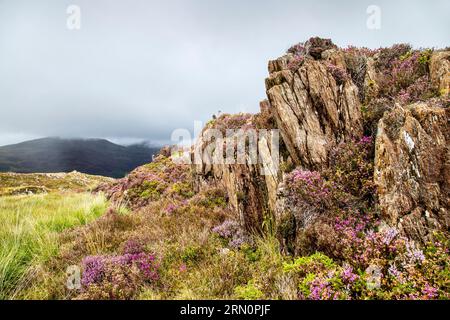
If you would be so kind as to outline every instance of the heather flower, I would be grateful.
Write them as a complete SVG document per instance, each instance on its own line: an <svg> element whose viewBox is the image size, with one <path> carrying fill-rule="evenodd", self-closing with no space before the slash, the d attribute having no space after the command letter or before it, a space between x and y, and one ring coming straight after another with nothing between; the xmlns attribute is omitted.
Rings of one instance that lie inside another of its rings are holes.
<svg viewBox="0 0 450 320"><path fill-rule="evenodd" d="M392 264L388 269L388 274L394 277L399 277L400 275L400 271L398 271L398 270L394 264Z"/></svg>
<svg viewBox="0 0 450 320"><path fill-rule="evenodd" d="M170 204L165 208L167 209L165 209L168 214L172 214L177 208L177 206L176 205L171 203L172 204Z"/></svg>
<svg viewBox="0 0 450 320"><path fill-rule="evenodd" d="M182 273L187 271L187 267L186 264L182 263L184 264L181 264L179 268L179 272L180 272Z"/></svg>
<svg viewBox="0 0 450 320"><path fill-rule="evenodd" d="M372 144L372 137L370 136L364 136L359 140L358 144L366 145L367 144Z"/></svg>
<svg viewBox="0 0 450 320"><path fill-rule="evenodd" d="M134 254L139 253L143 251L143 245L139 242L133 239L129 239L131 240L126 241L124 245L123 252L125 254Z"/></svg>
<svg viewBox="0 0 450 320"><path fill-rule="evenodd" d="M403 89L399 92L398 97L399 101L403 104L407 104L411 99L410 94L404 89Z"/></svg>
<svg viewBox="0 0 450 320"><path fill-rule="evenodd" d="M240 129L244 130L253 128L253 121L254 115L248 113L228 114L225 113L220 115L219 117L211 121L205 129L216 129L221 131L225 137L227 130L232 130L232 129L236 130Z"/></svg>
<svg viewBox="0 0 450 320"><path fill-rule="evenodd" d="M427 298L428 299L435 299L438 295L438 289L431 286L427 283L426 283L422 291L422 292Z"/></svg>
<svg viewBox="0 0 450 320"><path fill-rule="evenodd" d="M353 268L349 265L345 265L343 268L342 275L341 275L343 280L347 283L351 283L357 280L358 278L358 276L357 275L353 273Z"/></svg>
<svg viewBox="0 0 450 320"><path fill-rule="evenodd" d="M143 279L147 281L154 281L158 279L158 270L159 266L154 255L142 252L137 253L127 253L117 256L88 256L83 261L83 271L82 282L83 286L88 287L91 285L96 284L101 285L104 280L107 279L114 278L113 275L118 276L117 271L119 270L123 270L123 272L130 272L133 267L137 267ZM133 244L133 251L135 249Z"/></svg>
<svg viewBox="0 0 450 320"><path fill-rule="evenodd" d="M159 267L156 261L155 255L142 252L137 254L133 254L128 257L127 257L131 263L135 263L144 276L146 280L154 281L158 279L159 276L157 270L158 272L158 267Z"/></svg>
<svg viewBox="0 0 450 320"><path fill-rule="evenodd" d="M249 238L245 235L243 231L240 231L235 234L232 239L229 243L229 246L233 248L237 249L241 248L244 244L249 243Z"/></svg>
<svg viewBox="0 0 450 320"><path fill-rule="evenodd" d="M318 279L311 282L310 286L310 290L311 292L309 296L309 299L314 300L328 300L332 297L332 293L333 293L327 281L322 281Z"/></svg>
<svg viewBox="0 0 450 320"><path fill-rule="evenodd" d="M319 172L313 171L307 171L296 169L289 174L286 178L286 184L290 187L288 191L290 198L294 205L300 207L305 206L312 206L318 209L322 209L326 207L330 201L333 185L325 181Z"/></svg>
<svg viewBox="0 0 450 320"><path fill-rule="evenodd" d="M217 226L212 229L213 232L224 238L231 238L234 234L238 232L239 228L240 228L239 223L233 220L225 220L221 225Z"/></svg>
<svg viewBox="0 0 450 320"><path fill-rule="evenodd" d="M93 283L98 282L102 279L105 270L105 258L101 256L88 256L83 259L82 264L84 270L81 281L82 285L87 286Z"/></svg>
<svg viewBox="0 0 450 320"><path fill-rule="evenodd" d="M237 221L231 220L227 220L220 225L213 228L212 231L222 237L229 240L228 245L233 248L238 249L245 243L251 243L250 238L246 235L244 230L241 227Z"/></svg>
<svg viewBox="0 0 450 320"><path fill-rule="evenodd" d="M346 48L342 49L345 53L353 55L358 56L372 57L373 56L381 50L380 48L375 49L371 49L366 47L361 47L349 46Z"/></svg>
<svg viewBox="0 0 450 320"><path fill-rule="evenodd" d="M425 257L422 250L417 248L414 242L412 241L407 241L406 244L406 255L409 260L409 263L414 264L422 264L425 259Z"/></svg>
<svg viewBox="0 0 450 320"><path fill-rule="evenodd" d="M334 184L335 188L340 190L349 197L354 197L370 200L373 196L374 192L373 179L373 142L371 137L367 136L363 136L359 140L353 139L348 141L342 142L331 150L330 155L330 168L324 172L324 176ZM345 203L349 200L343 200ZM340 197L345 198L342 194Z"/></svg>
<svg viewBox="0 0 450 320"><path fill-rule="evenodd" d="M398 230L395 228L388 228L384 233L383 243L389 245L394 238L399 234Z"/></svg>
<svg viewBox="0 0 450 320"><path fill-rule="evenodd" d="M331 73L337 84L340 85L346 82L349 78L349 77L345 69L341 68L343 67L336 66L330 63L327 64L327 69L329 73Z"/></svg>

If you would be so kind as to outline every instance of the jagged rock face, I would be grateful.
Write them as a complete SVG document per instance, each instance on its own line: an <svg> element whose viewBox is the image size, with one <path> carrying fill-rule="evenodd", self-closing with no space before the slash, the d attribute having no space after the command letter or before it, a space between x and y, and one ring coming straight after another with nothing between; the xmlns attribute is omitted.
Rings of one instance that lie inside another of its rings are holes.
<svg viewBox="0 0 450 320"><path fill-rule="evenodd" d="M295 164L308 168L321 168L326 165L329 152L331 148L344 139L362 135L362 123L358 90L350 79L339 85L326 66L327 61L333 61L337 67L341 67L345 63L340 53L334 50L329 50L322 53L326 60L315 60L311 58L306 58L301 66L296 70L291 70L288 66L293 58L293 55L287 55L269 63L269 76L266 80L267 95L273 110L282 137Z"/></svg>
<svg viewBox="0 0 450 320"><path fill-rule="evenodd" d="M203 137L199 138L194 148L193 159L195 154L199 155L203 159L201 164L194 164L196 190L200 190L205 186L213 184L227 190L229 205L236 213L237 217L241 224L246 230L251 232L260 231L266 217L270 217L273 213L275 207L276 197L276 191L278 184L278 160L272 157L273 155L272 132L268 131L266 136L260 136L257 142L257 146L258 160L252 159L250 154L246 154L244 163L241 162L232 164L220 163L214 163L213 159L215 155L208 152L208 148L212 145L217 146L226 146L231 145L243 132L239 133L212 141ZM262 170L266 170L264 175Z"/></svg>
<svg viewBox="0 0 450 320"><path fill-rule="evenodd" d="M448 230L450 223L450 130L449 122L450 116L450 109L434 106L432 102L420 103L405 107L397 106L393 111L386 113L379 123L376 141L375 167L374 180L377 186L380 211L389 224L397 226L409 237L419 241L425 241L428 234L434 230Z"/></svg>
<svg viewBox="0 0 450 320"><path fill-rule="evenodd" d="M386 70L380 71L377 66L380 61L380 53L356 54L338 49L330 42L316 40L293 46L284 56L269 62L269 75L265 82L268 101L261 103L261 113L273 118L285 148L283 158L288 167L297 167L303 170L324 172L330 169L330 152L341 143L362 137L365 129L367 134L367 114L365 114L366 128L363 128L362 102L367 107L371 101L384 101L394 107L398 97L387 96L383 80ZM385 114L378 124L374 181L377 187L377 193L374 198L383 217L389 224L397 226L408 237L425 242L432 230L448 230L450 225L449 208L450 154L449 147L449 110L442 107L442 95L439 103L427 96L427 102L408 106L398 106ZM248 230L259 230L266 217L273 217L276 229L286 229L287 235L282 238L288 242L295 238L291 233L306 227L318 219L314 211L307 211L290 203L286 191L289 187L271 156L272 151L269 139L259 139L258 144L258 153L264 164L253 164L247 159L244 164L207 164L195 165L197 190L207 183L218 185L227 191L231 208L235 210L240 222ZM436 51L431 56L426 78L443 96L449 92L449 51ZM194 148L194 153L203 154L210 142L199 139ZM383 104L381 113L374 109L373 122L369 122L371 134L385 109ZM260 169L265 166L275 168L273 174L263 176ZM218 140L218 145L228 145L234 136Z"/></svg>

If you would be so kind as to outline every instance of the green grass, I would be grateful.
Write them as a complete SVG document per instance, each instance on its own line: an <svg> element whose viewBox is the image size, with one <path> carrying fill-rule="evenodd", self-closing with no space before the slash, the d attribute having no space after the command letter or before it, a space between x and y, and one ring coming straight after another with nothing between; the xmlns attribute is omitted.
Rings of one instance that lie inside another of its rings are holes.
<svg viewBox="0 0 450 320"><path fill-rule="evenodd" d="M32 281L32 272L58 253L59 248L58 237L59 233L66 229L85 224L99 217L106 209L106 199L101 195L94 195L87 193L51 193L43 195L17 196L0 197L0 299L14 299L18 293Z"/></svg>

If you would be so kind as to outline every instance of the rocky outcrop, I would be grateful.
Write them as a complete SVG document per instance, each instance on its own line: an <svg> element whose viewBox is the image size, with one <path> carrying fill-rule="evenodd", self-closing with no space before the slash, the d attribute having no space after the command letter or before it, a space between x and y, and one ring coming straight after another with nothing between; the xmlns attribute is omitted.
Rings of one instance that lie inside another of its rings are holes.
<svg viewBox="0 0 450 320"><path fill-rule="evenodd" d="M340 141L362 135L362 126L360 104L358 97L358 90L351 80L347 78L341 84L334 76L330 68L338 69L345 73L345 62L340 52L332 49L321 53L325 60L318 60L308 57L304 58L299 67L294 69L288 67L293 63L294 55L287 55L273 61L269 62L269 76L266 80L267 95L273 110L277 124L284 142L295 164L308 168L320 168L326 165L329 151Z"/></svg>
<svg viewBox="0 0 450 320"><path fill-rule="evenodd" d="M379 201L379 208L383 216L389 224L397 226L409 237L423 242L433 230L448 230L450 223L450 130L449 122L450 116L450 109L437 107L432 102L415 104L405 107L397 106L390 112L386 113L379 123L376 141L375 167L374 180L376 184Z"/></svg>
<svg viewBox="0 0 450 320"><path fill-rule="evenodd" d="M268 101L261 103L261 112L257 116L232 119L213 119L214 125L222 130L232 124L239 124L243 128L275 128L279 130L281 141L280 159L284 168L280 171L272 156L271 135L258 140L257 147L261 162L255 163L248 155L243 163L209 163L208 149L224 152L220 147L231 145L240 133L216 139L211 149L211 140L200 138L194 147L193 154L201 154L202 162L194 166L196 186L198 191L205 185L214 184L227 191L230 206L247 230L259 230L267 217L272 218L277 230L285 228L284 240L289 241L289 233L310 225L317 216L313 210L307 213L291 204L286 194L290 187L286 182L282 171L294 169L327 172L333 172L332 155L340 146L362 140L363 134L372 135L379 126L376 141L375 178L371 180L372 162L369 177L371 189L376 183L377 193L366 197L352 194L353 202L372 207L377 200L377 206L386 222L399 228L406 236L425 242L432 230L449 230L449 216L449 111L443 107L449 86L449 51L413 51L408 45L396 45L391 48L372 50L364 48L339 49L327 39L312 38L305 43L292 46L284 56L268 63L269 75L265 82ZM258 124L258 117L272 119L270 126ZM261 175L263 167L270 168L271 174ZM346 185L340 185L341 190L349 191ZM427 101L415 105L410 101ZM373 161L372 150L370 158L362 161Z"/></svg>
<svg viewBox="0 0 450 320"><path fill-rule="evenodd" d="M248 130L240 130L229 136L210 138L205 129L194 147L192 156L194 164L195 182L195 189L199 190L212 184L225 190L228 195L229 206L235 211L238 219L243 227L248 231L262 231L263 222L271 217L274 211L276 199L276 191L279 181L278 158L278 150L274 150L278 141L277 132L266 131L262 132L255 127L255 117L250 117L245 125ZM246 152L240 159L236 153L237 141L242 141L246 137L251 140L256 137L253 152ZM231 159L235 162L229 162L230 159L219 157L225 154L229 146L232 146L234 155ZM261 105L261 113L267 112L267 105L265 101ZM217 120L217 122L224 120L231 115L225 115ZM209 129L216 129L214 123ZM196 157L201 158L201 162L195 160ZM259 135L257 137L251 134Z"/></svg>

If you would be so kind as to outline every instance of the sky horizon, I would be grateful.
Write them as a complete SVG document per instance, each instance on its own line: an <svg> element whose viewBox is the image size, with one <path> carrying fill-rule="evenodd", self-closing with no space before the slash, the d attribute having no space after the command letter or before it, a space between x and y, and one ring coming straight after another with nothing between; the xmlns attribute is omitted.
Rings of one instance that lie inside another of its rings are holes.
<svg viewBox="0 0 450 320"><path fill-rule="evenodd" d="M264 78L268 75L267 62L284 54L291 45L315 36L330 38L340 47L351 45L373 48L389 46L403 41L417 47L447 47L450 27L448 16L450 1L342 1L277 1L273 0L247 1L168 0L163 2L138 0L90 0L52 1L0 0L0 146L50 136L86 138L104 138L119 144L128 144L141 141L151 141L157 144L168 143L173 130L183 128L193 131L195 121L207 122L219 110L230 113L259 111L259 102L265 98ZM380 9L380 28L369 28L370 5ZM80 9L79 28L67 25L75 12L67 9L72 5Z"/></svg>

